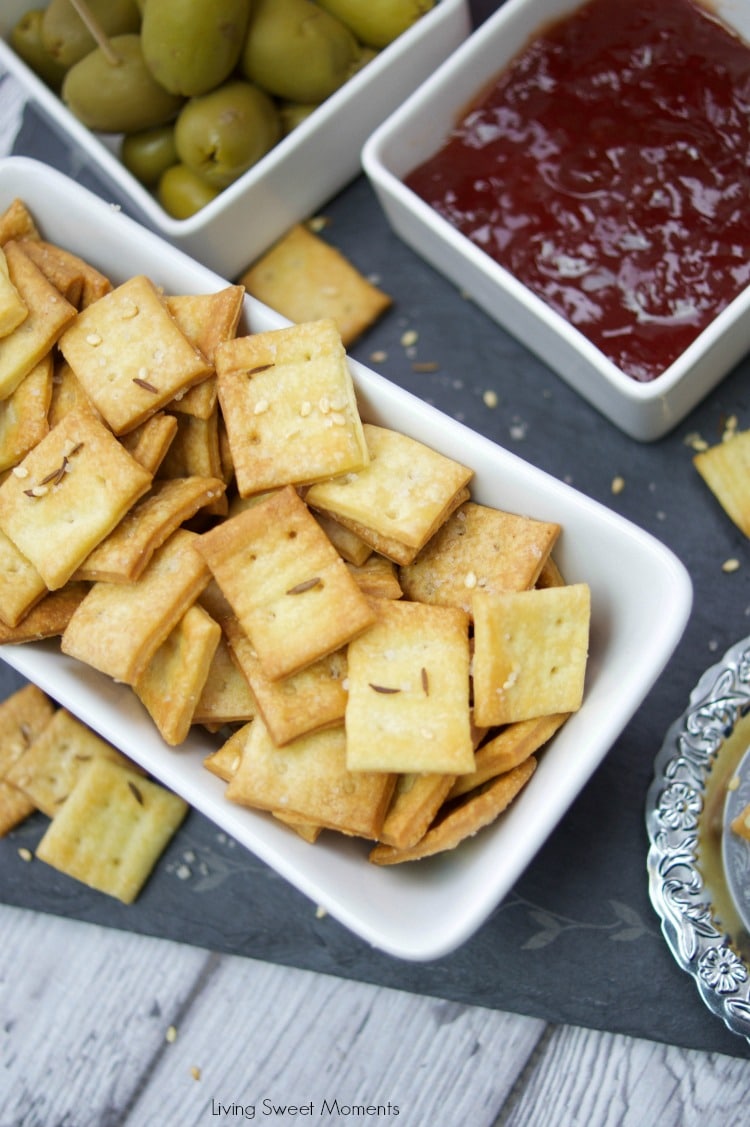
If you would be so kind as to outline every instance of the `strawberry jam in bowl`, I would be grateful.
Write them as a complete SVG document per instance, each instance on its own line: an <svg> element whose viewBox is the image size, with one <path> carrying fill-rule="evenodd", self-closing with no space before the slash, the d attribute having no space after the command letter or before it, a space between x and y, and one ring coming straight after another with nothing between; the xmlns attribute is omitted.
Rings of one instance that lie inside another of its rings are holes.
<svg viewBox="0 0 750 1127"><path fill-rule="evenodd" d="M379 129L365 148L365 166L396 229L620 426L637 438L652 439L671 429L747 350L750 340L745 309L750 272L750 47L728 4L706 8L694 0L634 0L626 5L617 0L508 0L414 97ZM440 123L418 136L425 104L434 105Z"/></svg>

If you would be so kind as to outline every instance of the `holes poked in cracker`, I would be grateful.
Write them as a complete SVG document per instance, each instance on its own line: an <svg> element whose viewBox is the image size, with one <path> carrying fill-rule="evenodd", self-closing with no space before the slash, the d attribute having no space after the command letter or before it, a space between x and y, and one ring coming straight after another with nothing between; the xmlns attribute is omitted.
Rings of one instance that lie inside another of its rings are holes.
<svg viewBox="0 0 750 1127"><path fill-rule="evenodd" d="M373 863L391 864L443 852L497 818L528 782L546 743L584 699L591 594L584 583L567 584L552 558L561 525L480 505L472 496L473 469L409 436L362 419L340 332L329 318L262 333L246 332L239 312L240 286L209 295L163 295L157 281L140 277L115 286L73 313L48 351L54 379L45 432L22 452L0 442L9 469L0 489L0 554L25 576L21 598L0 578L0 616L8 641L33 639L30 624L71 593L45 629L67 654L129 685L167 744L176 748L197 725L220 736L205 765L225 781L227 800L262 811L311 843L335 830L370 842ZM47 521L47 540L28 557L28 536L11 515L23 476L37 482L44 459L52 498L74 485L79 466L106 481L104 450L114 452L128 484L68 546L63 522ZM106 379L92 392L102 355L121 348L128 382ZM75 429L84 433L75 467L61 440ZM145 358L144 340L150 357L164 353L164 371Z"/></svg>

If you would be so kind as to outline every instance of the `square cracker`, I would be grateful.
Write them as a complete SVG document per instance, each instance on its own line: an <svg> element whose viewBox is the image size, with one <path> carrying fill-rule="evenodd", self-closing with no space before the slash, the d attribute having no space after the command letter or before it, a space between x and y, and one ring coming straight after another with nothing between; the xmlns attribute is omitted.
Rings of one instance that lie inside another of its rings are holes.
<svg viewBox="0 0 750 1127"><path fill-rule="evenodd" d="M258 655L264 673L271 681L286 677L343 646L373 622L375 615L347 568L292 486L277 491L201 536L198 547Z"/></svg>
<svg viewBox="0 0 750 1127"><path fill-rule="evenodd" d="M45 582L30 562L22 555L13 542L0 531L0 619L7 627L16 627L27 612L48 592Z"/></svg>
<svg viewBox="0 0 750 1127"><path fill-rule="evenodd" d="M83 310L59 339L60 349L99 412L117 435L126 433L155 413L176 396L212 373L211 365L179 329L153 282L144 276L137 274Z"/></svg>
<svg viewBox="0 0 750 1127"><path fill-rule="evenodd" d="M23 643L61 636L88 591L88 584L70 581L60 589L47 593L29 609L13 628L0 623L0 644Z"/></svg>
<svg viewBox="0 0 750 1127"><path fill-rule="evenodd" d="M216 728L228 723L244 723L254 718L257 713L257 704L246 678L235 663L226 639L222 636L215 651L208 671L207 678L193 714L193 723Z"/></svg>
<svg viewBox="0 0 750 1127"><path fill-rule="evenodd" d="M239 492L244 496L288 484L306 483L360 469L368 462L368 453L345 351L333 321L324 320L238 338L219 347L216 354L218 390Z"/></svg>
<svg viewBox="0 0 750 1127"><path fill-rule="evenodd" d="M588 585L580 584L493 595L474 593L474 643L473 676L475 721L481 726L508 724L544 715L577 711L582 701L589 643L590 593Z"/></svg>
<svg viewBox="0 0 750 1127"><path fill-rule="evenodd" d="M166 743L176 746L183 742L189 731L196 708L204 688L215 652L221 637L221 628L202 607L193 604L185 613L156 652L134 687L135 692L150 714Z"/></svg>
<svg viewBox="0 0 750 1127"><path fill-rule="evenodd" d="M23 755L18 759L7 774L6 779L25 793L37 808L50 817L54 817L70 793L85 766L95 758L102 757L133 769L132 764L116 749L66 710L62 708L56 710L46 725Z"/></svg>
<svg viewBox="0 0 750 1127"><path fill-rule="evenodd" d="M26 794L13 785L0 778L0 837L5 835L16 826L22 822L34 812L35 806Z"/></svg>
<svg viewBox="0 0 750 1127"><path fill-rule="evenodd" d="M34 811L35 806L31 799L14 785L5 781L5 776L33 744L34 740L41 734L54 713L54 706L47 696L35 685L26 684L0 703L0 837L6 834Z"/></svg>
<svg viewBox="0 0 750 1127"><path fill-rule="evenodd" d="M474 770L474 754L470 707L468 615L457 609L385 599L371 601L378 618L373 626L348 646L347 763L351 770L377 770L404 773L420 772L458 774Z"/></svg>
<svg viewBox="0 0 750 1127"><path fill-rule="evenodd" d="M20 325L28 315L28 307L11 280L4 251L0 248L0 337L7 335Z"/></svg>
<svg viewBox="0 0 750 1127"><path fill-rule="evenodd" d="M155 552L148 566L136 582L128 584L100 582L94 584L73 615L62 637L62 651L127 684L134 685L139 679L157 650L210 580L210 573L195 547L198 536L184 529L179 529Z"/></svg>
<svg viewBox="0 0 750 1127"><path fill-rule="evenodd" d="M49 431L48 413L51 401L53 381L53 362L51 352L41 360L24 378L13 393L5 400L0 401L0 472L17 464L30 449L40 441Z"/></svg>
<svg viewBox="0 0 750 1127"><path fill-rule="evenodd" d="M696 454L693 459L693 464L725 512L746 537L750 537L750 430L736 432L725 441Z"/></svg>
<svg viewBox="0 0 750 1127"><path fill-rule="evenodd" d="M399 776L378 838L382 844L404 849L414 845L425 835L450 791L455 776L444 774L408 773Z"/></svg>
<svg viewBox="0 0 750 1127"><path fill-rule="evenodd" d="M274 742L280 746L303 734L344 721L347 693L344 686L346 675L346 651L342 649L322 658L289 677L273 682L263 674L260 661L249 639L235 618L224 620L223 627L234 658L247 680L264 721Z"/></svg>
<svg viewBox="0 0 750 1127"><path fill-rule="evenodd" d="M140 576L155 552L178 527L193 516L204 506L213 504L216 499L224 495L225 483L216 478L188 477L154 482L149 492L133 506L118 525L89 555L75 573L75 578L89 581L134 582Z"/></svg>
<svg viewBox="0 0 750 1127"><path fill-rule="evenodd" d="M325 512L356 532L376 550L400 563L409 563L466 495L464 491L473 475L472 470L404 434L372 424L363 424L371 461L361 470L312 485L306 493L306 501L314 509Z"/></svg>
<svg viewBox="0 0 750 1127"><path fill-rule="evenodd" d="M152 474L156 476L178 431L178 420L172 415L166 412L158 412L121 438L122 446L131 453L135 460Z"/></svg>
<svg viewBox="0 0 750 1127"><path fill-rule="evenodd" d="M64 330L76 317L76 308L65 299L24 252L20 244L12 241L5 244L4 248L10 279L28 309L28 315L15 330L0 339L0 399L6 398L15 390L26 375L49 352Z"/></svg>
<svg viewBox="0 0 750 1127"><path fill-rule="evenodd" d="M189 807L185 801L158 784L126 768L102 758L96 758L87 765L69 796L49 825L36 850L36 857L92 888L130 904L136 898L162 852L186 815Z"/></svg>
<svg viewBox="0 0 750 1127"><path fill-rule="evenodd" d="M244 290L242 286L234 285L209 294L167 296L166 300L167 308L184 334L199 350L213 367L217 346L235 337L243 307ZM213 412L217 399L217 393L215 373L175 398L172 409L206 419Z"/></svg>
<svg viewBox="0 0 750 1127"><path fill-rule="evenodd" d="M535 756L529 756L523 763L453 803L448 803L442 808L433 824L419 841L410 847L398 848L383 844L378 845L370 852L369 861L379 865L391 865L420 859L453 849L465 840L496 820L529 781L535 770L537 763Z"/></svg>
<svg viewBox="0 0 750 1127"><path fill-rule="evenodd" d="M346 764L346 734L342 725L302 736L281 748L274 744L262 720L257 718L230 738L229 743L240 751L240 761L226 791L226 798L244 805L295 816L301 821L338 830L343 833L371 838L377 838L396 778L386 773L348 770Z"/></svg>
<svg viewBox="0 0 750 1127"><path fill-rule="evenodd" d="M415 560L400 570L400 581L406 596L412 600L459 607L470 614L473 589L480 589L488 593L507 590L524 590L534 586L545 562L560 534L560 525L502 511L468 500L454 512L424 547Z"/></svg>
<svg viewBox="0 0 750 1127"><path fill-rule="evenodd" d="M240 281L251 295L281 313L291 321L299 323L328 318L335 322L345 345L349 345L390 307L392 299L369 281L335 248L303 225L299 224L293 227L240 277Z"/></svg>
<svg viewBox="0 0 750 1127"><path fill-rule="evenodd" d="M568 713L537 717L507 725L498 733L479 746L475 753L476 766L472 773L457 777L450 789L448 798L452 799L477 788L490 779L505 773L518 765L548 742L569 717Z"/></svg>
<svg viewBox="0 0 750 1127"><path fill-rule="evenodd" d="M59 291L80 310L112 290L113 286L109 279L89 263L69 250L37 238L23 240L21 244L25 252Z"/></svg>
<svg viewBox="0 0 750 1127"><path fill-rule="evenodd" d="M126 451L102 422L88 412L70 412L33 448L0 487L0 527L38 571L50 589L62 587L93 549L116 525L135 501L149 488L152 478Z"/></svg>

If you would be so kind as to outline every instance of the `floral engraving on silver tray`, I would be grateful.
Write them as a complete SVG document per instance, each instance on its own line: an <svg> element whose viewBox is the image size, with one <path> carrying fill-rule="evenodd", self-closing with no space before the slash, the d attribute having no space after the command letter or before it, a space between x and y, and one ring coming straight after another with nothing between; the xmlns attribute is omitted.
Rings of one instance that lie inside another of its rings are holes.
<svg viewBox="0 0 750 1127"><path fill-rule="evenodd" d="M678 964L692 976L708 1008L734 1032L750 1040L750 966L731 944L731 939L715 920L711 900L697 863L699 821L703 809L706 780L714 760L738 721L750 711L750 636L735 644L718 663L706 671L691 694L689 707L670 728L655 763L655 774L647 797L646 820L650 843L648 866L650 899L662 922L662 931Z"/></svg>

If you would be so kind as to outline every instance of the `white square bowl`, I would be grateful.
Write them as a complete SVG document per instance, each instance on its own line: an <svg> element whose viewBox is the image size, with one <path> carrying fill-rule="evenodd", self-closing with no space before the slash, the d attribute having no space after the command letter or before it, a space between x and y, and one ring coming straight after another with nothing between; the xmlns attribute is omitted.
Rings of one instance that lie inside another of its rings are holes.
<svg viewBox="0 0 750 1127"><path fill-rule="evenodd" d="M700 335L671 366L649 383L641 383L627 375L559 314L403 184L404 177L439 149L447 134L486 87L546 24L574 12L586 0L506 0L368 139L362 153L363 165L392 227L403 240L471 297L492 317L530 349L623 432L640 441L654 441L669 431L717 384L750 348L750 288L742 292ZM725 22L750 41L750 5L743 0L717 0L710 6Z"/></svg>
<svg viewBox="0 0 750 1127"><path fill-rule="evenodd" d="M561 523L563 530L556 558L568 581L587 581L592 593L591 645L584 704L545 749L532 781L502 818L450 854L396 867L377 867L367 862L367 843L327 833L312 847L265 814L233 805L223 797L223 785L201 765L204 757L215 745L211 737L196 730L180 748L166 746L131 689L62 654L56 642L0 646L0 656L178 793L369 944L402 959L422 961L446 954L470 937L509 891L641 704L678 644L692 607L692 587L685 568L665 546L639 528L352 360L351 369L363 418L404 432L474 469L473 496L481 503ZM171 293L212 292L224 281L61 174L25 157L0 160L0 212L17 196L26 201L46 237L89 259L116 282L142 271ZM242 331L263 331L287 324L280 315L247 297Z"/></svg>
<svg viewBox="0 0 750 1127"><path fill-rule="evenodd" d="M472 28L467 0L442 0L322 104L307 119L213 201L189 219L175 220L117 158L118 138L96 134L84 127L56 96L11 49L5 41L21 15L38 5L25 0L4 0L0 7L0 67L15 76L55 127L83 150L105 183L110 184L139 220L205 265L232 280L293 224L305 219L361 172L360 148L373 129L466 38Z"/></svg>

